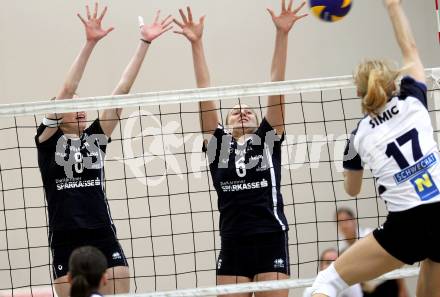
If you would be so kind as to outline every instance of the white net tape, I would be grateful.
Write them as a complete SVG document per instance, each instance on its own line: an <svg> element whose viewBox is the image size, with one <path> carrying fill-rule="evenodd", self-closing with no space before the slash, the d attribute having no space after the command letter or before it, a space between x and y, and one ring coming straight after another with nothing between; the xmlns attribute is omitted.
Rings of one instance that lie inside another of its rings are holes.
<svg viewBox="0 0 440 297"><path fill-rule="evenodd" d="M6 104L0 105L0 117L9 117L12 115L19 116L41 114L48 112L56 112L54 113L81 111L94 110L119 107L133 107L162 104L187 103L222 99L243 98L257 96L289 94L349 88L353 86L352 76L341 76L335 77L276 82L259 83L198 89L179 90L155 92L117 96L104 96L65 100L31 102L16 104ZM426 69L426 76L433 79L437 82L440 77L440 69L436 68Z"/></svg>
<svg viewBox="0 0 440 297"><path fill-rule="evenodd" d="M312 285L314 280L313 277L309 279L295 279L247 283L228 285L223 285L206 288L200 288L180 290L164 292L157 292L142 294L138 294L116 295L119 297L179 297L202 296L214 296L228 294L269 291L285 289L304 288ZM417 276L420 268L412 267L410 268L399 269L381 276L378 280L383 280L412 277Z"/></svg>
<svg viewBox="0 0 440 297"><path fill-rule="evenodd" d="M0 105L0 116L19 116L39 114L50 111L55 113L92 110L120 107L133 107L162 104L167 104L184 103L223 99L242 98L258 96L288 94L304 92L346 88L354 86L351 76L340 76L342 77L325 78L290 81L249 84L231 86L215 87L200 89L177 90L154 92L116 96L105 96L76 99L38 102L31 102L19 104L10 104Z"/></svg>

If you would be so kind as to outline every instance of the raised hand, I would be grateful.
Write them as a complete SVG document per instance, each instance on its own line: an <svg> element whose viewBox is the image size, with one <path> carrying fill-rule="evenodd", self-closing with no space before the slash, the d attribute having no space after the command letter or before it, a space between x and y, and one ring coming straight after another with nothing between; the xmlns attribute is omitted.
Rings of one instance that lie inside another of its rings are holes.
<svg viewBox="0 0 440 297"><path fill-rule="evenodd" d="M186 16L182 9L178 9L182 19L182 22L175 19L173 21L183 30L179 31L174 31L174 33L180 34L184 36L192 43L194 43L201 40L203 33L205 16L200 17L198 24L193 21L193 16L190 7L187 7L187 14Z"/></svg>
<svg viewBox="0 0 440 297"><path fill-rule="evenodd" d="M267 10L271 16L274 23L278 31L284 33L288 33L291 29L295 23L297 21L307 16L309 14L298 14L305 4L305 2L303 2L296 8L292 10L293 0L290 0L288 5L286 9L286 0L282 0L282 7L281 14L277 16L273 10L269 8Z"/></svg>
<svg viewBox="0 0 440 297"><path fill-rule="evenodd" d="M98 3L95 3L93 15L91 15L89 6L87 4L86 7L87 19L85 19L78 13L77 15L85 27L87 41L97 42L104 37L110 32L115 29L112 27L105 29L102 28L102 21L107 11L107 7L106 6L98 18Z"/></svg>
<svg viewBox="0 0 440 297"><path fill-rule="evenodd" d="M149 42L151 42L158 37L164 33L172 28L171 24L173 20L171 15L168 15L165 19L161 20L159 19L160 17L160 10L158 10L156 14L154 22L150 25L144 25L143 18L139 16L139 24L141 29L140 33L141 33L143 39Z"/></svg>

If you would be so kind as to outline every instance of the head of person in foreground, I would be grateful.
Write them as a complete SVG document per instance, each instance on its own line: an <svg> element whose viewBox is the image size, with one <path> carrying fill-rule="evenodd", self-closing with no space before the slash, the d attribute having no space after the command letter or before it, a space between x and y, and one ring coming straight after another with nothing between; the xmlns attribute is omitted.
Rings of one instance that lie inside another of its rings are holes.
<svg viewBox="0 0 440 297"><path fill-rule="evenodd" d="M71 285L70 296L73 297L88 297L95 293L99 292L101 288L106 285L108 278L106 271L107 269L107 260L101 251L94 247L90 246L84 246L74 250L69 259L69 265L68 280Z"/></svg>

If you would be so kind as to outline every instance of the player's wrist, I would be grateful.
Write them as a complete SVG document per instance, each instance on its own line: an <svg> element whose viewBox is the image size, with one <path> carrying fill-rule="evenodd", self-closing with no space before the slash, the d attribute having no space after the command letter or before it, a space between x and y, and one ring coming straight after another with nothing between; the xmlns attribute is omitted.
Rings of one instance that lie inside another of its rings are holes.
<svg viewBox="0 0 440 297"><path fill-rule="evenodd" d="M152 40L150 40L146 38L141 37L140 40L141 41L146 44L149 45L152 43Z"/></svg>
<svg viewBox="0 0 440 297"><path fill-rule="evenodd" d="M290 31L291 30L287 30L280 28L276 28L276 34L280 37L287 37Z"/></svg>
<svg viewBox="0 0 440 297"><path fill-rule="evenodd" d="M87 38L86 40L86 44L90 46L95 46L98 42L100 40L97 40L93 38Z"/></svg>
<svg viewBox="0 0 440 297"><path fill-rule="evenodd" d="M200 38L194 39L189 39L190 42L193 47L203 47L203 44L201 36Z"/></svg>

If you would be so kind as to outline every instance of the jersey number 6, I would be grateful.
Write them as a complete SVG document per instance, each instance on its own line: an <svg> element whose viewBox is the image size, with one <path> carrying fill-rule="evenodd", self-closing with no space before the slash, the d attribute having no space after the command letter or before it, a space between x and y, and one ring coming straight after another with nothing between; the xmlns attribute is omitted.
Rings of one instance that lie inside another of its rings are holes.
<svg viewBox="0 0 440 297"><path fill-rule="evenodd" d="M246 175L246 166L244 162L245 162L245 158L243 157L242 157L237 160L236 161L236 172L239 177L245 177Z"/></svg>

